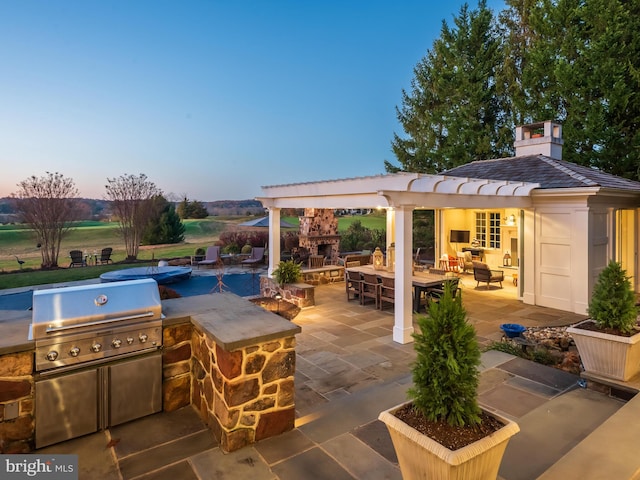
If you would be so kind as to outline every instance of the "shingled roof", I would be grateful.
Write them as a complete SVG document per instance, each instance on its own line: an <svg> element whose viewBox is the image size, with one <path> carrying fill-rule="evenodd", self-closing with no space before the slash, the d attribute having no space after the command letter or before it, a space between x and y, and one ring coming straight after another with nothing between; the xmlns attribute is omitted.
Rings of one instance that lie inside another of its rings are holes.
<svg viewBox="0 0 640 480"><path fill-rule="evenodd" d="M629 180L569 162L555 159L542 155L531 155L479 161L475 161L441 173L445 175L460 177L539 183L541 189L564 188L599 187L640 192L640 182Z"/></svg>

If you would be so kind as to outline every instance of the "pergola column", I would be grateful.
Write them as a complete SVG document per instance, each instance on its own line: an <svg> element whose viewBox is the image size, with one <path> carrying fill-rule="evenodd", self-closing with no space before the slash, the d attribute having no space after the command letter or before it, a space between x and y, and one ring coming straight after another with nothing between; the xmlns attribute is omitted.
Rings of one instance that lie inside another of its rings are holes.
<svg viewBox="0 0 640 480"><path fill-rule="evenodd" d="M273 272L277 267L281 256L280 243L281 229L280 231L281 213L280 208L273 207L269 207L269 222L268 255L268 276L272 277Z"/></svg>
<svg viewBox="0 0 640 480"><path fill-rule="evenodd" d="M413 291L412 278L412 228L413 206L395 207L395 246L396 250L395 273L395 295L393 341L403 344L413 342L412 332L414 332L412 310L412 295Z"/></svg>

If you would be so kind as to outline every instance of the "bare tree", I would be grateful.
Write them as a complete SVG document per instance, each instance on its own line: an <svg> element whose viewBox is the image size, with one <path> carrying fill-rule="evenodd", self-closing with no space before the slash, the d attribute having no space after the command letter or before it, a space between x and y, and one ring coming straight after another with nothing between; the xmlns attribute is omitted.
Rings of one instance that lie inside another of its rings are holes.
<svg viewBox="0 0 640 480"><path fill-rule="evenodd" d="M72 223L76 218L78 199L78 192L72 179L66 178L60 174L47 172L47 176L39 177L32 176L18 184L19 191L13 195L17 199L16 207L24 222L30 225L35 234L37 243L40 245L42 258L41 268L54 268L58 266L58 257L62 239L72 229Z"/></svg>
<svg viewBox="0 0 640 480"><path fill-rule="evenodd" d="M108 199L112 201L112 209L117 218L119 229L124 241L128 260L136 260L144 231L154 211L154 197L162 194L161 190L143 174L137 175L126 174L117 178L107 178L108 183L105 187Z"/></svg>

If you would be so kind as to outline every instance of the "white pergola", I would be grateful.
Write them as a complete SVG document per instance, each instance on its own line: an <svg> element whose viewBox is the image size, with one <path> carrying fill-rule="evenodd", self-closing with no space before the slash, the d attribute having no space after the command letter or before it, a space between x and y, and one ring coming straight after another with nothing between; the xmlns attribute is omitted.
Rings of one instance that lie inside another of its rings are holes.
<svg viewBox="0 0 640 480"><path fill-rule="evenodd" d="M269 276L277 267L280 257L280 212L282 208L327 208L334 209L383 208L387 210L386 237L387 246L395 242L396 261L395 266L395 302L393 340L402 344L412 342L413 327L412 322L412 219L413 209L477 208L531 208L530 192L540 186L536 183L515 182L410 173L399 173L365 177L262 187L264 195L258 198L269 212Z"/></svg>

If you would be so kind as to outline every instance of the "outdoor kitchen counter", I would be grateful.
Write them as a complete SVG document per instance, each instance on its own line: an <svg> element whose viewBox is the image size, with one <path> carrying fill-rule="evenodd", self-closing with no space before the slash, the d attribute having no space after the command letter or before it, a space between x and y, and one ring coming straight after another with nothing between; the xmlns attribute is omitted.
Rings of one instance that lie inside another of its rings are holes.
<svg viewBox="0 0 640 480"><path fill-rule="evenodd" d="M28 333L32 315L31 311L19 310L4 310L0 312L0 355L32 350L36 347L34 341L28 339Z"/></svg>
<svg viewBox="0 0 640 480"><path fill-rule="evenodd" d="M211 334L222 347L230 351L243 346L250 342L261 341L293 335L302 331L300 327L291 322L231 293L217 293L161 301L164 316L163 327L191 321ZM34 341L27 339L33 312L20 310L5 310L0 313L0 355L33 350L35 346Z"/></svg>
<svg viewBox="0 0 640 480"><path fill-rule="evenodd" d="M301 327L232 293L225 292L163 301L164 327L190 320L193 324L211 335L218 345L228 351L233 351L248 345L265 342L274 339L293 336L301 331Z"/></svg>

